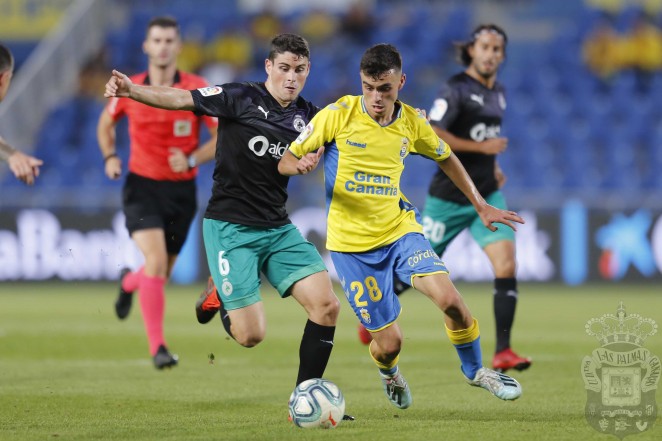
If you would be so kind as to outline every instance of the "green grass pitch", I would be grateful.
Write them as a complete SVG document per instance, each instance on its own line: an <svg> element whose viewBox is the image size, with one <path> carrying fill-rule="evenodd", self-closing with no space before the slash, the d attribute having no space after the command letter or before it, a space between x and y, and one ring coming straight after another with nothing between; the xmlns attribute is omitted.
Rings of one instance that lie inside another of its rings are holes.
<svg viewBox="0 0 662 441"><path fill-rule="evenodd" d="M338 384L346 396L347 411L357 418L330 431L297 429L287 421L287 400L294 385L298 360L298 345L305 321L304 311L291 299L279 300L270 287L263 290L268 323L267 339L256 348L244 349L225 336L218 318L203 327L195 321L193 306L203 285L167 287L166 337L170 348L180 356L180 366L168 371L157 371L152 366L137 302L126 322L116 320L112 307L116 290L115 284L46 283L30 284L1 284L0 289L0 440L24 440L356 440L602 440L614 437L596 432L584 419L586 396L580 371L581 360L600 344L583 330L587 319L614 312L622 299L629 312L653 318L662 329L662 291L655 285L595 285L576 287L541 284L522 284L515 327L515 350L534 358L531 370L512 374L523 384L523 397L515 402L502 402L485 391L465 385L458 367L458 360L444 333L441 315L423 295L411 290L402 297L403 312L399 321L406 336L400 364L415 397L411 408L403 411L391 406L383 394L377 371L356 334L356 321L344 298L332 357L325 376ZM488 284L457 284L481 326L485 360L488 365L494 345L491 288ZM660 411L654 428L627 439L639 441L662 439ZM643 345L662 358L662 331Z"/></svg>

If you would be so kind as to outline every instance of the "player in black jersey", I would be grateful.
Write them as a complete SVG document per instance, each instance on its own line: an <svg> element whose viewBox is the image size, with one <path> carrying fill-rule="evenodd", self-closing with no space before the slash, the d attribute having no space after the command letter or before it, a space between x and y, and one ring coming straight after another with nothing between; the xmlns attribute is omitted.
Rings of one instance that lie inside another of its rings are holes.
<svg viewBox="0 0 662 441"><path fill-rule="evenodd" d="M488 203L502 209L506 209L506 202L500 189L506 180L495 157L506 150L508 140L500 135L501 123L506 104L503 86L497 82L497 72L505 57L507 37L503 29L493 24L483 24L476 28L468 41L458 46L459 58L466 69L448 80L435 100L429 115L430 121L437 134L449 144ZM530 366L531 360L516 354L510 347L510 338L517 299L516 267L514 233L510 228L500 228L494 233L485 228L469 201L445 174L438 169L432 180L422 215L424 232L437 254L442 256L448 245L460 232L467 228L489 258L495 274L493 298L497 340L493 366L495 370L504 371L511 369L523 370ZM400 293L410 286L396 280L396 293ZM367 341L366 334L360 330L361 341Z"/></svg>
<svg viewBox="0 0 662 441"><path fill-rule="evenodd" d="M483 24L476 28L468 41L459 47L460 59L466 67L465 71L454 76L445 85L430 112L431 123L440 137L450 144L479 190L489 203L499 208L506 209L506 201L500 189L506 180L495 157L505 151L508 140L500 134L502 118L506 105L504 89L497 81L497 72L505 57L507 37L503 29L493 24ZM495 274L493 299L496 328L496 349L492 364L496 370L505 371L509 369L523 370L530 366L531 360L516 354L510 347L511 331L514 319L518 293L517 288L514 232L509 228L501 228L494 232L487 230L472 210L472 206L464 196L443 173L436 172L430 185L423 216L424 231L437 253L441 256L450 242L464 229L468 228L489 259Z"/></svg>
<svg viewBox="0 0 662 441"><path fill-rule="evenodd" d="M282 297L293 296L308 314L299 352L300 362L296 384L308 379L322 377L332 350L336 323L340 307L325 266L315 247L305 239L289 219L286 208L288 178L278 173L277 166L282 155L319 109L299 95L309 74L310 58L308 44L302 37L292 34L281 34L272 40L270 53L265 62L266 82L233 83L187 91L179 89L132 84L124 74L115 71L106 86L106 96L125 96L151 106L174 110L190 110L219 118L218 137L212 194L203 221L203 232L209 267L213 278L196 307L199 321L206 322L219 310L226 331L242 346L253 347L264 339L266 332L265 312L260 295L260 271L264 274ZM318 154L310 154L311 162L319 161Z"/></svg>

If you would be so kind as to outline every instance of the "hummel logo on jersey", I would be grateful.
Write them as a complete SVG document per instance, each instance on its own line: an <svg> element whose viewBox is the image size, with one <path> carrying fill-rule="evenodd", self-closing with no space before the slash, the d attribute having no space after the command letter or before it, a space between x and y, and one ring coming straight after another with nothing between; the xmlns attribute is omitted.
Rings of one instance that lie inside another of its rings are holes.
<svg viewBox="0 0 662 441"><path fill-rule="evenodd" d="M470 99L476 102L482 106L484 105L484 99L482 95L472 94L470 95Z"/></svg>
<svg viewBox="0 0 662 441"><path fill-rule="evenodd" d="M263 106L258 106L258 110L259 110L264 114L265 118L266 120L267 118L267 114L268 116L269 111L265 111L262 107Z"/></svg>
<svg viewBox="0 0 662 441"><path fill-rule="evenodd" d="M367 143L361 143L355 142L348 140L346 140L346 144L348 144L348 145L360 148L365 148L367 147Z"/></svg>

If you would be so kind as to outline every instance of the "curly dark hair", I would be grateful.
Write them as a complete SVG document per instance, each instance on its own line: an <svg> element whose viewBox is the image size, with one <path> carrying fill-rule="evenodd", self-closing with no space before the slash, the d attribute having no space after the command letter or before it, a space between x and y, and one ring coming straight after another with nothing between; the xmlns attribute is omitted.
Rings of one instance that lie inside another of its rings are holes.
<svg viewBox="0 0 662 441"><path fill-rule="evenodd" d="M460 63L465 66L469 66L472 62L472 58L469 54L469 47L471 47L482 33L487 32L495 33L501 36L504 41L504 56L505 54L505 50L508 40L506 33L499 25L489 23L491 24L482 24L477 26L473 31L469 40L464 42L455 43L457 53L457 57Z"/></svg>

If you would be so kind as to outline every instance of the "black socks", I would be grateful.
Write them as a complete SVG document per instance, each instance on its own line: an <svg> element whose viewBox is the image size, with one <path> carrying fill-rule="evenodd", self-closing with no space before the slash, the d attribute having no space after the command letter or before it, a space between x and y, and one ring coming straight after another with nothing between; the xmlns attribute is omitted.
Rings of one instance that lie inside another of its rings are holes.
<svg viewBox="0 0 662 441"><path fill-rule="evenodd" d="M333 342L336 326L323 326L308 320L305 327L301 342L299 353L300 363L297 381L297 385L306 380L313 378L322 378L328 362L333 346Z"/></svg>
<svg viewBox="0 0 662 441"><path fill-rule="evenodd" d="M517 290L517 282L516 278L496 278L494 281L494 312L496 327L496 352L499 352L510 347L510 334L514 319L518 293Z"/></svg>

